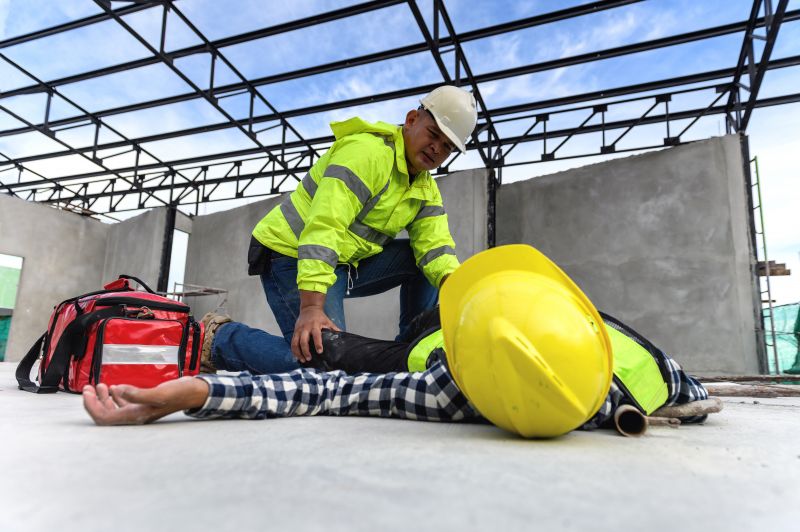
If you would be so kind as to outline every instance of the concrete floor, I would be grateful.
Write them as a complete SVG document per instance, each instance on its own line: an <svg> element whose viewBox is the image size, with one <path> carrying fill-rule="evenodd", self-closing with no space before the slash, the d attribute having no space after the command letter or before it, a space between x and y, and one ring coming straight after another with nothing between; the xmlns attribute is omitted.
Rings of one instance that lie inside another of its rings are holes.
<svg viewBox="0 0 800 532"><path fill-rule="evenodd" d="M702 426L651 429L645 437L630 440L608 431L576 432L552 441L524 441L488 425L443 424L364 418L305 418L263 421L196 421L178 414L148 427L94 427L82 410L80 396L65 394L36 396L17 390L11 363L0 363L0 530L5 531L280 530L633 530L664 531L799 530L800 497L800 398L758 399L726 398L725 409Z"/></svg>

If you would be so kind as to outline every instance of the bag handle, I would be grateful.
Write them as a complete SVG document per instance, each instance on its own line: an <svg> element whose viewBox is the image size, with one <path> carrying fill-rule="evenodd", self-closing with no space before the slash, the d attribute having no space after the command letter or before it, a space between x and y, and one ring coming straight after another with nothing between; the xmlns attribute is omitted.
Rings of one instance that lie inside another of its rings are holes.
<svg viewBox="0 0 800 532"><path fill-rule="evenodd" d="M19 389L33 393L41 394L57 392L59 384L63 378L76 347L88 328L97 321L110 317L125 316L125 305L118 305L79 316L66 326L44 371L40 370L41 378L38 386L30 380L30 372L34 363L38 356L47 333L43 334L34 344L19 364L16 371L16 377Z"/></svg>
<svg viewBox="0 0 800 532"><path fill-rule="evenodd" d="M127 282L127 280L131 280L137 283L149 293L156 294L156 292L140 279L136 277L124 274L120 274L118 279L103 288L117 288L116 284L121 280L124 280L124 287L129 288L130 283Z"/></svg>

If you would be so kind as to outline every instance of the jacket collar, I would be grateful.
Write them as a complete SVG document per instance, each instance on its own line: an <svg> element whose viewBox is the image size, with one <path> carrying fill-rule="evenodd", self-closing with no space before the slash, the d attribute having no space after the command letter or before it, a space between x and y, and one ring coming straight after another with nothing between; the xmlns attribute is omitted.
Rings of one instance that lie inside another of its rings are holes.
<svg viewBox="0 0 800 532"><path fill-rule="evenodd" d="M360 133L371 133L390 138L394 145L396 164L397 169L404 178L405 184L409 186L410 179L405 154L404 140L402 133L402 127L384 122L370 123L358 117L354 117L340 122L332 122L330 126L337 140L349 135ZM432 178L430 172L424 171L417 175L409 187L413 189L421 189L422 195L427 196L424 191L430 191Z"/></svg>

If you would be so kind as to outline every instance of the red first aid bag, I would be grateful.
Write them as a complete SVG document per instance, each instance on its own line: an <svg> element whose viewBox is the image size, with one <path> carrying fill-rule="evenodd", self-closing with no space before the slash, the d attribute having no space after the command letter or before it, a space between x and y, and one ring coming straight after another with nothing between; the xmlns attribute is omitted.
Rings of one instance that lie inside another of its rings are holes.
<svg viewBox="0 0 800 532"><path fill-rule="evenodd" d="M36 393L52 393L61 390L80 393L85 384L129 384L141 387L153 387L164 381L198 374L200 362L199 357L204 332L201 324L195 321L188 306L157 294L135 277L121 275L119 279L104 286L103 290L71 298L58 304L51 315L47 331L37 340L17 367L16 376L20 389ZM39 358L38 385L30 380L31 368ZM135 281L147 291L134 290L130 285L130 280Z"/></svg>

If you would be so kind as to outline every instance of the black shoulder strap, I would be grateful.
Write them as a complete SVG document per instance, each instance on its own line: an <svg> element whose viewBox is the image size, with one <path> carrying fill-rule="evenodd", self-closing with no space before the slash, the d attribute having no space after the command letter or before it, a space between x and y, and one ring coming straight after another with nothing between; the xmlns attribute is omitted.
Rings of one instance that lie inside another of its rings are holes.
<svg viewBox="0 0 800 532"><path fill-rule="evenodd" d="M37 393L38 388L34 383L30 381L30 373L34 364L38 357L47 334L46 332L37 339L24 357L20 361L16 369L16 378L18 382L19 389L35 393Z"/></svg>
<svg viewBox="0 0 800 532"><path fill-rule="evenodd" d="M93 323L106 318L118 316L124 316L125 310L124 305L117 305L79 316L66 326L42 375L39 386L30 380L30 372L35 361L38 357L45 334L37 340L17 367L16 373L19 389L37 394L54 393L58 391L58 387L66 371L71 357L76 354L76 349L87 330Z"/></svg>

